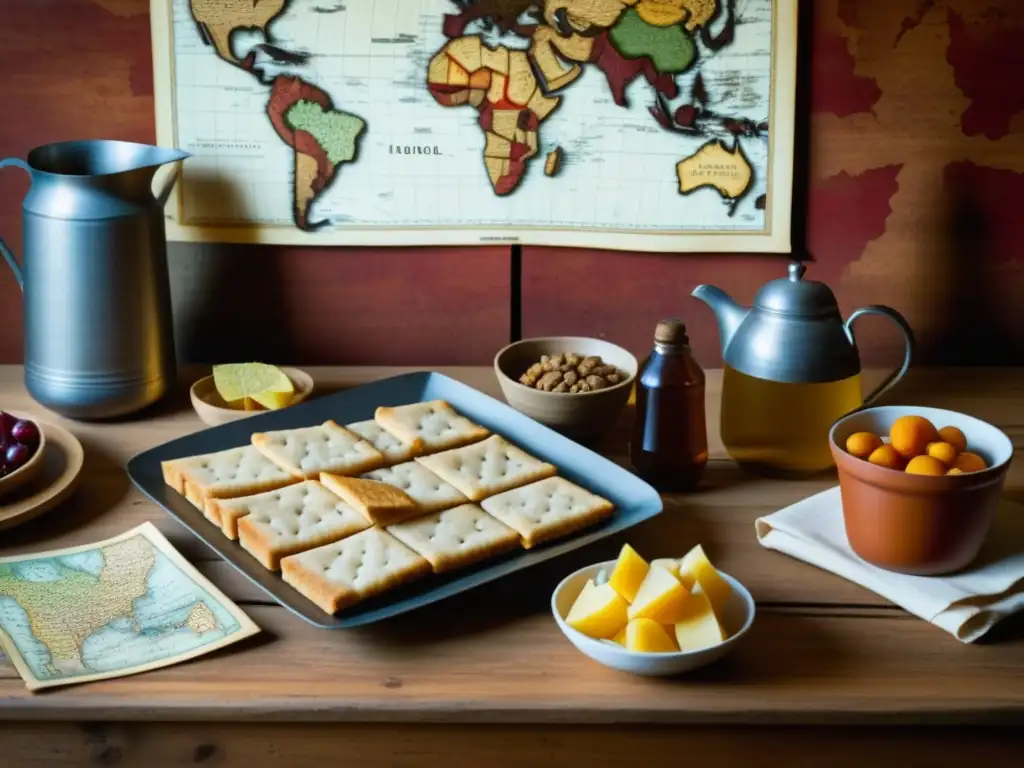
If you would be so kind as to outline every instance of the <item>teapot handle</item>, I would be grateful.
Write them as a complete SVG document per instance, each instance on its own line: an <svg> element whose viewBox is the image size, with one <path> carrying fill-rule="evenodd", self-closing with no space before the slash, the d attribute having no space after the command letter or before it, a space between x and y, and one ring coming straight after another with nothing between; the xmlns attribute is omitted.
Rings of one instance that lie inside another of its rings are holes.
<svg viewBox="0 0 1024 768"><path fill-rule="evenodd" d="M18 263L13 254L6 245L1 237L0 240L0 253L11 268L19 287L24 291L24 282L21 268ZM31 175L31 167L24 161L17 158L9 158L5 159L0 159L0 169L9 166L15 166L21 168Z"/></svg>
<svg viewBox="0 0 1024 768"><path fill-rule="evenodd" d="M873 391L865 397L862 407L866 407L890 389L904 377L911 365L915 341L913 331L903 316L895 310L881 305L869 305L855 310L844 323L844 328L851 343L855 343L852 326L855 321L862 316L870 314L879 315L888 319L898 326L903 335L905 344L904 358L901 367L892 373Z"/></svg>

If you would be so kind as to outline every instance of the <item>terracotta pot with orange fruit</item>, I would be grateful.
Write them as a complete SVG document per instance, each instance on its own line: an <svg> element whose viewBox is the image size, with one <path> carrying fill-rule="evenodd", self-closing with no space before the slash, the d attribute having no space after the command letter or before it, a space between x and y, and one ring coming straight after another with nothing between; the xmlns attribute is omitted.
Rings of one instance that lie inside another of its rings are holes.
<svg viewBox="0 0 1024 768"><path fill-rule="evenodd" d="M1014 447L1004 432L985 422L957 412L926 407L888 406L859 410L837 421L830 432L830 446L839 474L845 529L852 550L865 561L889 570L920 575L934 575L957 571L969 565L980 551L998 504Z"/></svg>

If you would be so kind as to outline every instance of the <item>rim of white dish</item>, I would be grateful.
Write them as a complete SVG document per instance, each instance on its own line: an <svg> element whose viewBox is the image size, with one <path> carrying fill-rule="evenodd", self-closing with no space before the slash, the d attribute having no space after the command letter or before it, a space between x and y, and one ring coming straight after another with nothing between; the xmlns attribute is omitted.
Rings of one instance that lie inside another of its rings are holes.
<svg viewBox="0 0 1024 768"><path fill-rule="evenodd" d="M756 616L756 603L749 591L739 580L727 573L717 569L715 570L727 580L731 588L740 592L751 608L742 627L732 635L717 645L686 651L654 652L633 651L614 643L605 643L601 640L590 637L569 626L559 613L556 606L556 598L569 580L585 571L615 566L616 560L609 560L582 567L564 577L553 591L550 602L552 613L557 623L565 634L570 634L596 644L614 653L619 653L626 656L648 658L682 658L731 645L748 632Z"/></svg>

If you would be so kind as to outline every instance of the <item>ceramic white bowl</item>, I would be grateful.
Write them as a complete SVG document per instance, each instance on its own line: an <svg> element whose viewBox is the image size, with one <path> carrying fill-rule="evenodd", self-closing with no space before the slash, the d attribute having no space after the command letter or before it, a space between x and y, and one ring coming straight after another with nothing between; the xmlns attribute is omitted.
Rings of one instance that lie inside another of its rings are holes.
<svg viewBox="0 0 1024 768"><path fill-rule="evenodd" d="M594 578L604 568L610 573L616 561L607 561L584 567L566 577L553 592L551 604L553 615L558 626L574 646L585 655L603 665L620 671L643 676L670 676L690 671L710 664L732 651L750 629L756 614L755 602L747 589L737 580L725 573L718 571L732 589L732 595L720 619L724 629L729 633L728 639L718 645L693 651L660 653L649 653L630 651L610 641L595 640L572 628L564 621L574 602L589 579Z"/></svg>

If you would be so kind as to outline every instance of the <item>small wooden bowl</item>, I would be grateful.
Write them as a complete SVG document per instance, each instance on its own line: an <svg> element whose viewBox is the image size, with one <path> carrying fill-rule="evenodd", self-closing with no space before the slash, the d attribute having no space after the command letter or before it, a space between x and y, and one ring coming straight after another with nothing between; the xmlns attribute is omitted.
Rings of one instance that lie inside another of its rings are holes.
<svg viewBox="0 0 1024 768"><path fill-rule="evenodd" d="M626 350L612 343L599 339L580 337L546 337L526 339L510 344L498 352L494 360L495 374L507 403L514 408L541 423L581 443L594 443L606 434L620 416L630 396L639 366L635 357ZM542 355L562 354L571 352L583 355L599 355L604 362L615 366L627 376L626 380L604 389L583 393L556 393L539 390L519 383L518 378L530 365L539 361Z"/></svg>
<svg viewBox="0 0 1024 768"><path fill-rule="evenodd" d="M35 452L26 464L13 472L0 479L0 497L5 496L21 488L32 481L38 476L44 465L43 456L46 445L46 437L41 424L36 420L11 414L21 419L30 421L35 424L40 437L40 441Z"/></svg>
<svg viewBox="0 0 1024 768"><path fill-rule="evenodd" d="M210 375L195 382L190 389L191 402L197 414L204 423L211 426L217 426L267 412L265 409L249 411L229 407L218 394L214 384L214 377ZM287 407L297 404L308 398L315 386L312 377L306 372L296 368L282 367L281 369L293 383L295 390L292 402Z"/></svg>

